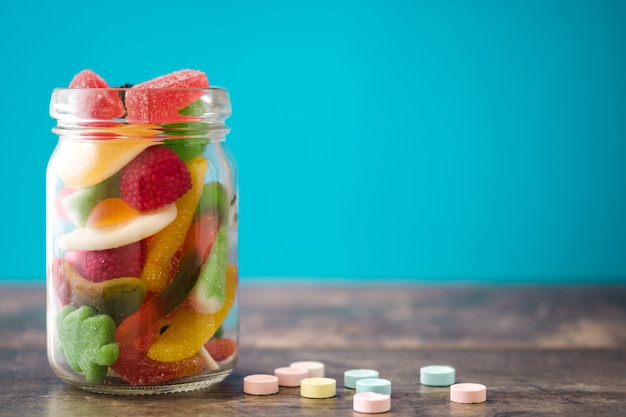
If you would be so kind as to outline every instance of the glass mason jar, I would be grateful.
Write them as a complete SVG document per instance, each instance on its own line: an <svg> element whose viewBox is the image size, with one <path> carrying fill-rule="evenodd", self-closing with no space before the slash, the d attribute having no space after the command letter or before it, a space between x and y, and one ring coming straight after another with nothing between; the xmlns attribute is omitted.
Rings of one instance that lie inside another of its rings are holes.
<svg viewBox="0 0 626 417"><path fill-rule="evenodd" d="M186 391L204 388L222 380L231 372L238 358L238 314L237 297L238 275L237 237L238 227L238 188L236 165L224 139L229 130L223 121L232 114L228 92L222 88L132 90L127 88L104 88L100 89L55 89L52 94L50 112L58 125L52 130L60 137L47 168L47 237L46 248L48 356L51 367L63 381L92 392L126 394L150 394ZM128 100L131 94L145 106L141 117L106 118L106 101ZM189 102L180 110L170 111L171 103Z"/></svg>

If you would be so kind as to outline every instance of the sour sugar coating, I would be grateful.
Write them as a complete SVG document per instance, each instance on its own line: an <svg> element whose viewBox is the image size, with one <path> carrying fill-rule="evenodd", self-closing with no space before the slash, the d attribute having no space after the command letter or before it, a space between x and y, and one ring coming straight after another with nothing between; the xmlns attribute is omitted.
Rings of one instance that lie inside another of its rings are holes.
<svg viewBox="0 0 626 417"><path fill-rule="evenodd" d="M177 209L177 215L173 222L152 237L148 245L145 265L140 277L144 282L148 291L161 292L166 288L170 280L171 260L183 243L194 216L195 211L201 194L205 174L208 168L208 160L203 157L197 157L185 163L191 175L191 189L175 202Z"/></svg>
<svg viewBox="0 0 626 417"><path fill-rule="evenodd" d="M226 270L228 263L228 253L229 249L228 238L228 230L227 226L220 227L216 238L212 246L208 260L201 272L197 282L188 297L188 304L190 308L200 313L207 314L213 313L221 309L226 301Z"/></svg>
<svg viewBox="0 0 626 417"><path fill-rule="evenodd" d="M191 187L191 179L189 171L184 163L175 152L165 146L154 146L145 150L122 169L120 184L121 198L132 207L140 211L144 211L156 209L173 202L186 193Z"/></svg>
<svg viewBox="0 0 626 417"><path fill-rule="evenodd" d="M172 322L167 329L154 343L148 351L148 356L153 359L166 362L186 359L196 354L215 333L227 316L236 298L238 279L237 267L231 263L226 269L226 301L219 310L211 314L203 314L188 308L184 305L177 310Z"/></svg>
<svg viewBox="0 0 626 417"><path fill-rule="evenodd" d="M201 257L193 250L186 250L180 261L180 265L170 285L168 285L164 291L153 296L141 305L140 309L124 320L117 328L115 334L116 340L122 345L127 345L132 344L148 330L154 326L180 306L195 283L200 272L201 265Z"/></svg>
<svg viewBox="0 0 626 417"><path fill-rule="evenodd" d="M145 353L137 350L131 344L120 348L119 358L111 367L121 378L133 385L157 385L175 379L198 374L205 369L205 363L199 355L180 361L167 363L155 361L147 357Z"/></svg>
<svg viewBox="0 0 626 417"><path fill-rule="evenodd" d="M57 317L57 324L60 350L65 356L73 370L84 375L88 383L98 383L105 377L108 370L108 366L113 364L119 357L119 347L114 338L115 324L110 316L103 314L98 314L92 307L84 306L77 309L71 306L66 306L59 313Z"/></svg>
<svg viewBox="0 0 626 417"><path fill-rule="evenodd" d="M132 123L148 123L161 124L194 120L196 119L179 112L193 102L201 98L204 93L203 89L209 87L209 82L205 73L196 70L188 69L173 72L133 86L126 92L127 122Z"/></svg>
<svg viewBox="0 0 626 417"><path fill-rule="evenodd" d="M124 116L126 112L122 101L119 95L116 91L104 91L100 89L109 87L106 81L100 76L91 70L86 69L75 75L68 88L81 89L81 91L77 91L75 96L76 102L77 116L82 118L94 120L108 120Z"/></svg>
<svg viewBox="0 0 626 417"><path fill-rule="evenodd" d="M82 251L70 252L66 255L68 259L72 259L72 263L81 275L92 282L99 282L108 280L113 278L128 277L138 277L143 267L145 260L146 244L142 241L138 241L127 245L116 248L98 251Z"/></svg>

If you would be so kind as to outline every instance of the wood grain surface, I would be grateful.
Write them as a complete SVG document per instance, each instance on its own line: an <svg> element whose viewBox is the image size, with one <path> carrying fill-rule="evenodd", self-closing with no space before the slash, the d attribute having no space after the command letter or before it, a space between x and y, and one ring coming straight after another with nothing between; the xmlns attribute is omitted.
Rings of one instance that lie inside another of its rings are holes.
<svg viewBox="0 0 626 417"><path fill-rule="evenodd" d="M360 416L353 412L351 398L355 391L342 387L343 371L356 368L374 368L392 382L392 410L382 416L626 416L626 286L594 287L575 286L517 287L457 286L447 287L375 286L361 287L339 286L294 286L244 286L240 291L241 339L240 361L234 373L214 388L191 393L150 396L107 396L80 391L60 382L48 366L45 347L45 292L43 288L0 287L0 416L273 416ZM338 379L337 397L324 400L300 398L298 388L282 388L279 394L263 397L250 396L242 393L242 377L254 373L271 373L273 369L301 359L320 360L326 364L327 376ZM448 388L427 387L419 385L419 367L431 364L447 364L456 368L458 382L478 382L488 386L488 401L482 404L466 405L449 402Z"/></svg>

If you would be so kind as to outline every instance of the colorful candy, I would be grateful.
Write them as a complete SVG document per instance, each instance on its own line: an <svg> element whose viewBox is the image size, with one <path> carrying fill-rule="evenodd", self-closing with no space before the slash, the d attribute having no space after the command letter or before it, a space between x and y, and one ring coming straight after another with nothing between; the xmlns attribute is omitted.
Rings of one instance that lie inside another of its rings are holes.
<svg viewBox="0 0 626 417"><path fill-rule="evenodd" d="M148 139L139 139L128 138L124 139L117 139L94 141L66 141L61 143L57 150L52 168L63 181L66 186L75 189L80 189L94 186L111 177L148 147L152 146L155 142Z"/></svg>
<svg viewBox="0 0 626 417"><path fill-rule="evenodd" d="M64 261L62 265L62 272L65 278L67 284L66 289L69 299L74 306L88 306L94 309L100 313L106 314L113 318L115 323L119 323L127 317L139 309L143 302L146 294L146 290L142 281L137 278L131 277L115 278L100 282L93 282L82 277L74 268L70 262Z"/></svg>
<svg viewBox="0 0 626 417"><path fill-rule="evenodd" d="M170 285L163 291L155 295L141 305L140 309L123 321L116 330L116 340L122 345L130 345L147 330L159 322L159 320L171 313L180 306L195 283L200 272L201 264L199 255L192 251L188 251L181 260L179 268L176 275Z"/></svg>
<svg viewBox="0 0 626 417"><path fill-rule="evenodd" d="M83 306L77 309L71 306L66 306L60 311L57 320L57 325L59 341L59 348L64 355L72 369L84 375L88 383L95 383L101 381L105 376L108 370L108 366L114 364L118 358L119 348L114 338L115 324L112 318L105 314L99 314L92 308L88 306Z"/></svg>
<svg viewBox="0 0 626 417"><path fill-rule="evenodd" d="M177 214L172 223L152 237L148 246L146 264L140 276L149 291L160 292L166 288L170 280L171 259L182 245L194 215L201 193L205 174L208 168L208 161L202 157L197 157L185 163L191 175L192 186L190 190L175 202L177 209Z"/></svg>
<svg viewBox="0 0 626 417"><path fill-rule="evenodd" d="M234 265L226 269L226 295L224 304L215 313L204 314L183 306L178 309L171 323L167 329L154 343L148 351L148 356L153 359L166 362L182 360L194 356L214 334L224 320L235 300L238 276L236 267Z"/></svg>
<svg viewBox="0 0 626 417"><path fill-rule="evenodd" d="M119 358L111 365L111 369L123 379L133 385L157 385L175 379L195 375L203 371L205 367L205 363L199 355L182 361L166 363L155 361L147 357L145 353L137 350L133 345L120 346Z"/></svg>
<svg viewBox="0 0 626 417"><path fill-rule="evenodd" d="M221 309L226 302L226 288L227 284L226 271L228 264L228 230L226 226L222 226L219 230L211 249L209 257L201 272L197 282L191 291L188 298L190 308L199 313L206 314L211 314Z"/></svg>
<svg viewBox="0 0 626 417"><path fill-rule="evenodd" d="M82 377L69 378L68 366L90 383L100 384L98 391L127 384L137 386L158 385L181 378L219 370L223 373L234 365L237 351L236 325L226 319L235 304L238 281L237 264L228 264L237 241L229 242L229 236L236 236L236 228L226 226L234 178L226 178L228 188L215 180L231 175L230 170L221 173L221 160L229 167L230 159L213 150L214 126L205 118L215 104L206 100L208 80L205 74L195 70L182 70L129 88L108 90L105 80L87 69L75 77L71 86L79 89L52 104L60 126L70 121L70 130L65 126L58 128L61 139L49 166L48 194L53 208L48 273L54 299L49 310L55 319L51 328L50 362L55 371L71 382L85 383ZM75 99L83 105L76 119L70 109ZM225 118L230 109L226 94L223 111ZM217 162L209 171L209 160ZM127 392L141 392L134 387Z"/></svg>

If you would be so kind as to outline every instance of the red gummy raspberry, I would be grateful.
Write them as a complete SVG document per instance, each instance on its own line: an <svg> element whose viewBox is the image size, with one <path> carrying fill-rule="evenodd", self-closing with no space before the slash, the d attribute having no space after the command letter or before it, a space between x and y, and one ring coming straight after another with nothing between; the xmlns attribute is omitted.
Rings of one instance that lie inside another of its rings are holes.
<svg viewBox="0 0 626 417"><path fill-rule="evenodd" d="M191 176L185 164L174 151L164 146L153 146L146 149L126 166L122 171L120 183L121 198L132 207L140 211L152 210L174 202L183 195L192 187Z"/></svg>
<svg viewBox="0 0 626 417"><path fill-rule="evenodd" d="M82 251L75 254L75 267L80 274L87 279L93 282L100 282L115 278L126 277L138 277L145 263L146 257L146 245L142 242L136 242L125 246L111 249L95 251Z"/></svg>

